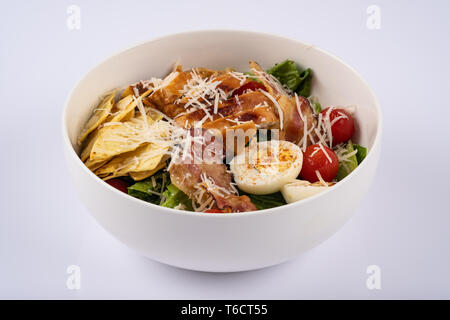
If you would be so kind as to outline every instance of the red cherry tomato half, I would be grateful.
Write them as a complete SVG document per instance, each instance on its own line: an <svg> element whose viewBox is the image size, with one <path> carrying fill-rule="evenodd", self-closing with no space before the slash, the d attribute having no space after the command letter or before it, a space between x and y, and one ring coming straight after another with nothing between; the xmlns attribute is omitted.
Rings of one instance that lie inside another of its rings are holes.
<svg viewBox="0 0 450 320"><path fill-rule="evenodd" d="M300 175L303 179L307 180L312 183L319 181L318 175L316 174L316 170L319 172L323 180L330 182L336 177L338 171L339 165L338 158L336 154L330 148L323 146L323 150L318 143L313 145L308 146L303 154L303 163ZM328 155L328 158L325 154L325 151Z"/></svg>
<svg viewBox="0 0 450 320"><path fill-rule="evenodd" d="M329 116L331 124L335 118L341 117L336 122L331 125L331 129L333 138L333 145L336 145L340 143L346 142L351 139L354 133L354 119L349 113L342 109L331 109ZM328 112L329 108L327 108L320 112L325 119Z"/></svg>
<svg viewBox="0 0 450 320"><path fill-rule="evenodd" d="M203 212L207 213L224 213L224 211L219 209L210 209Z"/></svg>
<svg viewBox="0 0 450 320"><path fill-rule="evenodd" d="M113 187L125 193L128 193L128 190L129 184L123 180L119 178L115 178L105 181L107 183Z"/></svg>
<svg viewBox="0 0 450 320"><path fill-rule="evenodd" d="M237 89L233 92L233 96L238 95L238 96L242 94L246 91L248 90L252 91L256 91L260 89L266 91L267 91L264 85L256 81L252 81L243 85L239 88Z"/></svg>

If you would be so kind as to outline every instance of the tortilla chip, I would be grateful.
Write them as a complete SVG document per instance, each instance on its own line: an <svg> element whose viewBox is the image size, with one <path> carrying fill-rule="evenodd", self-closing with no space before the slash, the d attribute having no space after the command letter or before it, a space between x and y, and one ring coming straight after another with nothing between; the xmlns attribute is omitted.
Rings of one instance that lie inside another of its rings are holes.
<svg viewBox="0 0 450 320"><path fill-rule="evenodd" d="M112 115L111 114L105 122L109 122L113 120L115 116L120 114L124 109L128 107L129 104L133 102L133 97L132 95L128 95L126 96L121 98L114 106L111 111ZM129 113L125 114L121 120L119 121L127 121L134 117L134 107Z"/></svg>
<svg viewBox="0 0 450 320"><path fill-rule="evenodd" d="M135 115L135 110L133 109L120 120L122 121L128 121L132 119Z"/></svg>
<svg viewBox="0 0 450 320"><path fill-rule="evenodd" d="M162 147L158 145L154 144L149 144L146 148L145 147L139 155L138 154L139 163L133 171L134 173L154 170L162 161L165 165L165 160L167 160L167 153L168 147Z"/></svg>
<svg viewBox="0 0 450 320"><path fill-rule="evenodd" d="M93 172L108 162L106 161L92 161L89 159L87 159L87 161L85 163L86 166Z"/></svg>
<svg viewBox="0 0 450 320"><path fill-rule="evenodd" d="M133 133L131 128L125 126L120 124L116 124L100 128L98 135L99 135L92 148L89 159L92 161L104 161L109 159L117 155L131 151L132 151L139 147L140 143L135 139L132 138Z"/></svg>
<svg viewBox="0 0 450 320"><path fill-rule="evenodd" d="M93 132L88 136L88 140L86 140L84 149L82 151L80 157L83 162L85 162L90 156L90 154L95 143L98 137L99 130L97 130Z"/></svg>
<svg viewBox="0 0 450 320"><path fill-rule="evenodd" d="M132 86L128 86L123 92L122 91L121 98L125 98L127 96L132 95L134 94Z"/></svg>
<svg viewBox="0 0 450 320"><path fill-rule="evenodd" d="M129 172L134 170L137 166L139 161L136 155L140 153L146 146L144 145L133 151L128 152L123 154L121 154L115 157L105 165L99 168L94 173L100 177L108 179L125 175Z"/></svg>
<svg viewBox="0 0 450 320"><path fill-rule="evenodd" d="M130 172L129 174L131 178L135 181L138 181L143 180L153 175L158 171L164 168L166 165L165 161L161 161L159 165L155 168L152 170L137 172Z"/></svg>
<svg viewBox="0 0 450 320"><path fill-rule="evenodd" d="M163 119L163 115L160 113L154 110L149 110L147 114L147 116L151 118L155 122L160 120Z"/></svg>
<svg viewBox="0 0 450 320"><path fill-rule="evenodd" d="M163 158L168 147L160 147L151 143L147 143L133 151L122 154L115 157L105 165L96 170L96 174L103 177L107 180L112 178L126 175L131 172L144 172L153 170L157 168Z"/></svg>
<svg viewBox="0 0 450 320"><path fill-rule="evenodd" d="M93 114L90 118L86 123L78 139L78 143L81 144L87 136L106 120L113 106L116 90L114 90L109 93L105 97L94 110Z"/></svg>
<svg viewBox="0 0 450 320"><path fill-rule="evenodd" d="M112 111L113 114L123 110L131 103L133 102L133 96L131 95L127 95L129 96L121 97L121 98L118 102L114 104ZM113 118L113 117L114 116L110 117Z"/></svg>
<svg viewBox="0 0 450 320"><path fill-rule="evenodd" d="M116 115L109 121L114 122L118 122L123 120L137 105L137 101L138 99L142 99L146 97L151 93L153 89L148 89L150 90L145 91L139 98L135 99L132 98L133 96L130 97L134 100L130 103L124 108ZM127 99L128 96L124 98L122 99Z"/></svg>
<svg viewBox="0 0 450 320"><path fill-rule="evenodd" d="M99 135L97 130L96 132L95 130L89 134L87 139L85 143L85 146L82 152L80 157L83 162L89 157L95 143ZM133 101L132 96L128 96L123 98L114 105L110 112L112 113L116 113L124 109L127 105ZM128 121L134 117L134 108L121 120L124 121ZM109 115L105 122L106 123L111 121L114 116Z"/></svg>
<svg viewBox="0 0 450 320"><path fill-rule="evenodd" d="M117 155L118 155L135 150L144 143L138 131L142 128L142 120L138 121L138 119L133 118L131 121L115 123L101 128L99 130L98 137L93 145L90 155L90 160L97 161L107 160ZM154 122L151 117L147 116L148 125L150 125Z"/></svg>

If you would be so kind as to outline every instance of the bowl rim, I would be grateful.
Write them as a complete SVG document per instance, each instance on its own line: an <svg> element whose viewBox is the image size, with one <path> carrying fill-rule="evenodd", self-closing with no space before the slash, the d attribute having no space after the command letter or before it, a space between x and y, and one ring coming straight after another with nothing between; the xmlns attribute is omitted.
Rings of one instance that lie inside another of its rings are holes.
<svg viewBox="0 0 450 320"><path fill-rule="evenodd" d="M355 69L340 58L312 44L292 38L271 33L247 30L227 29L210 29L180 32L169 34L140 41L123 49L118 50L97 63L81 76L81 77L70 90L64 104L62 116L62 124L63 144L70 150L66 156L74 157L78 165L91 177L96 181L120 197L133 201L138 205L154 209L161 210L171 214L212 219L210 218L229 219L236 217L242 217L257 216L273 214L284 209L295 207L299 207L315 200L336 189L341 187L349 182L351 178L366 167L369 160L376 156L372 150L377 148L381 141L381 137L383 124L381 108L377 96L366 80ZM84 79L92 72L106 62L116 56L143 45L172 37L215 34L219 33L228 33L253 35L276 38L280 40L294 42L301 45L318 51L342 64L353 72L368 89L374 100L374 104L377 114L377 128L372 147L369 149L365 159L361 164L341 181L328 189L303 200L268 209L230 214L216 213L207 213L175 209L165 207L138 199L116 189L98 177L84 165L75 150L70 140L68 132L67 121L68 106L75 90Z"/></svg>

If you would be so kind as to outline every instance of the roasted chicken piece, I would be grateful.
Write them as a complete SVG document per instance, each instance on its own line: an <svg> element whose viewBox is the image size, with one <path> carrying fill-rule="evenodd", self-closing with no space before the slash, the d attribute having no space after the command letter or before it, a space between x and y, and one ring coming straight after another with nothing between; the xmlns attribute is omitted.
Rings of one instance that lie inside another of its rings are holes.
<svg viewBox="0 0 450 320"><path fill-rule="evenodd" d="M280 131L280 139L289 141L297 144L301 144L305 146L312 144L311 137L315 138L315 134L313 129L317 127L317 120L309 102L306 98L299 96L296 102L296 96L288 95L279 82L270 75L263 71L259 64L253 61L250 61L250 67L255 73L259 80L263 82L268 92L278 103L282 111L283 124ZM311 133L304 140L303 136L309 132Z"/></svg>
<svg viewBox="0 0 450 320"><path fill-rule="evenodd" d="M227 96L234 90L241 86L241 81L229 73L231 70L221 70L217 71L204 68L197 68L192 70L179 72L180 68L168 75L162 82L167 82L143 101L145 105L158 109L171 118L175 118L179 114L186 112L185 106L192 97L186 96L188 90L186 86L190 85L194 87L198 83L203 82L207 82L211 84L224 95ZM140 82L135 87L140 91L145 90ZM206 102L205 97L198 97L200 102ZM243 78L244 82L247 80Z"/></svg>
<svg viewBox="0 0 450 320"><path fill-rule="evenodd" d="M145 105L149 106L161 111L169 117L172 118L185 111L184 105L175 103L182 97L183 89L190 79L192 79L192 75L190 71L180 72L176 72L168 75L163 81L169 82L151 94L143 101Z"/></svg>
<svg viewBox="0 0 450 320"><path fill-rule="evenodd" d="M273 104L268 97L258 91L252 91L219 103L217 113L214 113L214 105L208 106L206 109L213 119L206 118L205 124L211 121L214 121L223 118L227 118L235 120L235 116L239 114L242 116L244 112L253 111L258 106L269 106ZM198 109L194 111L180 116L175 119L176 123L181 126L186 126L186 121L189 126L193 126L197 122L202 120L206 116L206 112L202 109Z"/></svg>
<svg viewBox="0 0 450 320"><path fill-rule="evenodd" d="M214 105L207 109L208 113L212 116L212 121L208 117L201 126L206 129L214 129L219 131L223 134L224 148L227 154L233 153L236 154L243 148L236 145L228 147L226 143L226 130L235 130L242 129L246 135L246 143L250 137L256 134L256 128L264 128L268 129L277 127L279 122L278 117L275 112L271 100L259 91L253 91L241 95L236 98L231 98L223 102L218 105L218 110L216 114L213 112ZM206 113L202 108L195 111L181 116L174 120L179 126L189 128L194 126L196 122L205 118Z"/></svg>
<svg viewBox="0 0 450 320"><path fill-rule="evenodd" d="M238 125L249 122L253 123L252 128L270 128L276 125L279 120L273 111L273 108L266 106L261 106L247 111L239 112L233 115L212 121L203 123L203 128L211 129L211 128L220 130L224 134L226 129L230 129Z"/></svg>
<svg viewBox="0 0 450 320"><path fill-rule="evenodd" d="M191 78L190 72L184 72L174 71L161 81L160 85L167 82L158 89L158 84L151 81L141 81L133 85L126 88L123 92L121 96L123 98L129 95L139 96L148 90L156 87L155 91L150 93L147 97L142 100L144 105L161 111L169 117L172 118L185 110L183 105L179 105L175 103L182 95L181 91Z"/></svg>
<svg viewBox="0 0 450 320"><path fill-rule="evenodd" d="M249 81L250 80L246 79L241 80L234 76L230 73L226 73L217 77L216 80L220 82L217 88L224 91L227 95L228 94L237 89Z"/></svg>
<svg viewBox="0 0 450 320"><path fill-rule="evenodd" d="M195 68L196 73L200 75L202 79L211 78L216 78L223 75L233 71L235 71L231 68L226 68L222 70L218 70L210 69L202 67L197 67L199 68Z"/></svg>

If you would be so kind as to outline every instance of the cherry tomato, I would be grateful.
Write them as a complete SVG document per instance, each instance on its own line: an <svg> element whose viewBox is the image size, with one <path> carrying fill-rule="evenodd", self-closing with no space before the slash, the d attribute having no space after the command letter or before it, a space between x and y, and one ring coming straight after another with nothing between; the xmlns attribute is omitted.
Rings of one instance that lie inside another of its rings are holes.
<svg viewBox="0 0 450 320"><path fill-rule="evenodd" d="M333 145L336 145L340 143L346 142L351 139L354 133L354 119L349 113L342 109L332 109L329 114L330 122L333 122L334 119L338 117L343 117L338 120L333 124L332 123L331 128L333 139ZM320 112L324 118L328 112L329 108L327 108Z"/></svg>
<svg viewBox="0 0 450 320"><path fill-rule="evenodd" d="M315 171L318 170L323 180L330 182L336 177L338 171L339 165L338 158L336 154L330 148L323 146L325 152L323 150L318 144L313 144L315 145L308 146L303 154L303 163L300 175L303 179L307 180L312 183L319 181L319 179ZM324 154L327 153L330 159Z"/></svg>
<svg viewBox="0 0 450 320"><path fill-rule="evenodd" d="M210 209L203 212L207 213L224 213L224 211L219 209Z"/></svg>
<svg viewBox="0 0 450 320"><path fill-rule="evenodd" d="M119 178L114 178L112 179L104 181L113 187L125 193L128 193L128 190L129 184L123 180Z"/></svg>
<svg viewBox="0 0 450 320"><path fill-rule="evenodd" d="M239 88L237 89L233 92L233 96L238 95L238 96L242 94L247 90L254 91L261 89L262 90L267 91L264 85L256 81L252 81L243 85Z"/></svg>

